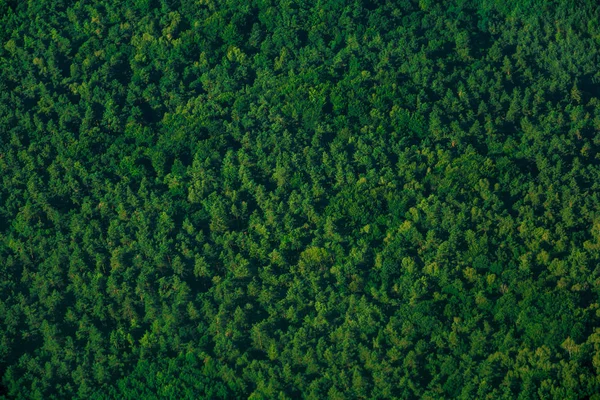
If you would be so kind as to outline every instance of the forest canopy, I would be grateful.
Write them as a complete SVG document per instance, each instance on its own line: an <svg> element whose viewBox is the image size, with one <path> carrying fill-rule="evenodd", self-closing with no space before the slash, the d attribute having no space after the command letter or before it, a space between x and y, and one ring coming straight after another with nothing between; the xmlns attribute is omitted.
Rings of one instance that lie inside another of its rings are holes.
<svg viewBox="0 0 600 400"><path fill-rule="evenodd" d="M333 399L443 398L482 399L600 399L600 8L595 1L489 0L242 0L31 0L0 0L0 399L155 399L168 398Z"/></svg>

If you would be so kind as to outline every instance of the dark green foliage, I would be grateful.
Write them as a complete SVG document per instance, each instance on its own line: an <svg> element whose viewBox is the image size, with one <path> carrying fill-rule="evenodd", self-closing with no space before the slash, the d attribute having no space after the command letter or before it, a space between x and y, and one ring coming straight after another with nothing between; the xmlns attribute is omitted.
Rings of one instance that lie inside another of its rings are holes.
<svg viewBox="0 0 600 400"><path fill-rule="evenodd" d="M600 9L594 1L440 1L285 1L141 0L120 2L35 0L0 2L0 354L1 398L37 399L246 398L376 398L599 399L600 375Z"/></svg>

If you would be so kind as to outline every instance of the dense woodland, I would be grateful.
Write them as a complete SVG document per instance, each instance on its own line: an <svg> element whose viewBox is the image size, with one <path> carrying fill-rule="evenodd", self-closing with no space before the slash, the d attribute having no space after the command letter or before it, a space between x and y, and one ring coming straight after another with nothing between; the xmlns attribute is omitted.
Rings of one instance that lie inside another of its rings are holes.
<svg viewBox="0 0 600 400"><path fill-rule="evenodd" d="M296 0L129 0L115 3L103 0L0 0L0 399L149 399L170 398L331 399L446 398L481 399L600 399L600 8L595 1L489 0Z"/></svg>

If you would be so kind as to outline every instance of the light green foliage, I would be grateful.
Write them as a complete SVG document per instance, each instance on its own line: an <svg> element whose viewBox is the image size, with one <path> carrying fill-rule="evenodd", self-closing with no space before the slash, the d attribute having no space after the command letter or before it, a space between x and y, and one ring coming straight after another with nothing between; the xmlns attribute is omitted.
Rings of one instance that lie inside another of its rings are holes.
<svg viewBox="0 0 600 400"><path fill-rule="evenodd" d="M569 399L592 398L600 393L600 57L600 10L595 1L488 0L298 1L129 0L122 2L70 0L0 1L0 398L28 399L277 398Z"/></svg>

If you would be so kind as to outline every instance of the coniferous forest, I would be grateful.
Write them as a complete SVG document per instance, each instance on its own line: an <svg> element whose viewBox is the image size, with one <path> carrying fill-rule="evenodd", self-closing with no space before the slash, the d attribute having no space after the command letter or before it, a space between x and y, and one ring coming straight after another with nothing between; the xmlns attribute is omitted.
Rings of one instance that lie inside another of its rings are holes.
<svg viewBox="0 0 600 400"><path fill-rule="evenodd" d="M600 6L593 0L124 0L0 0L0 399L328 399L600 399Z"/></svg>

